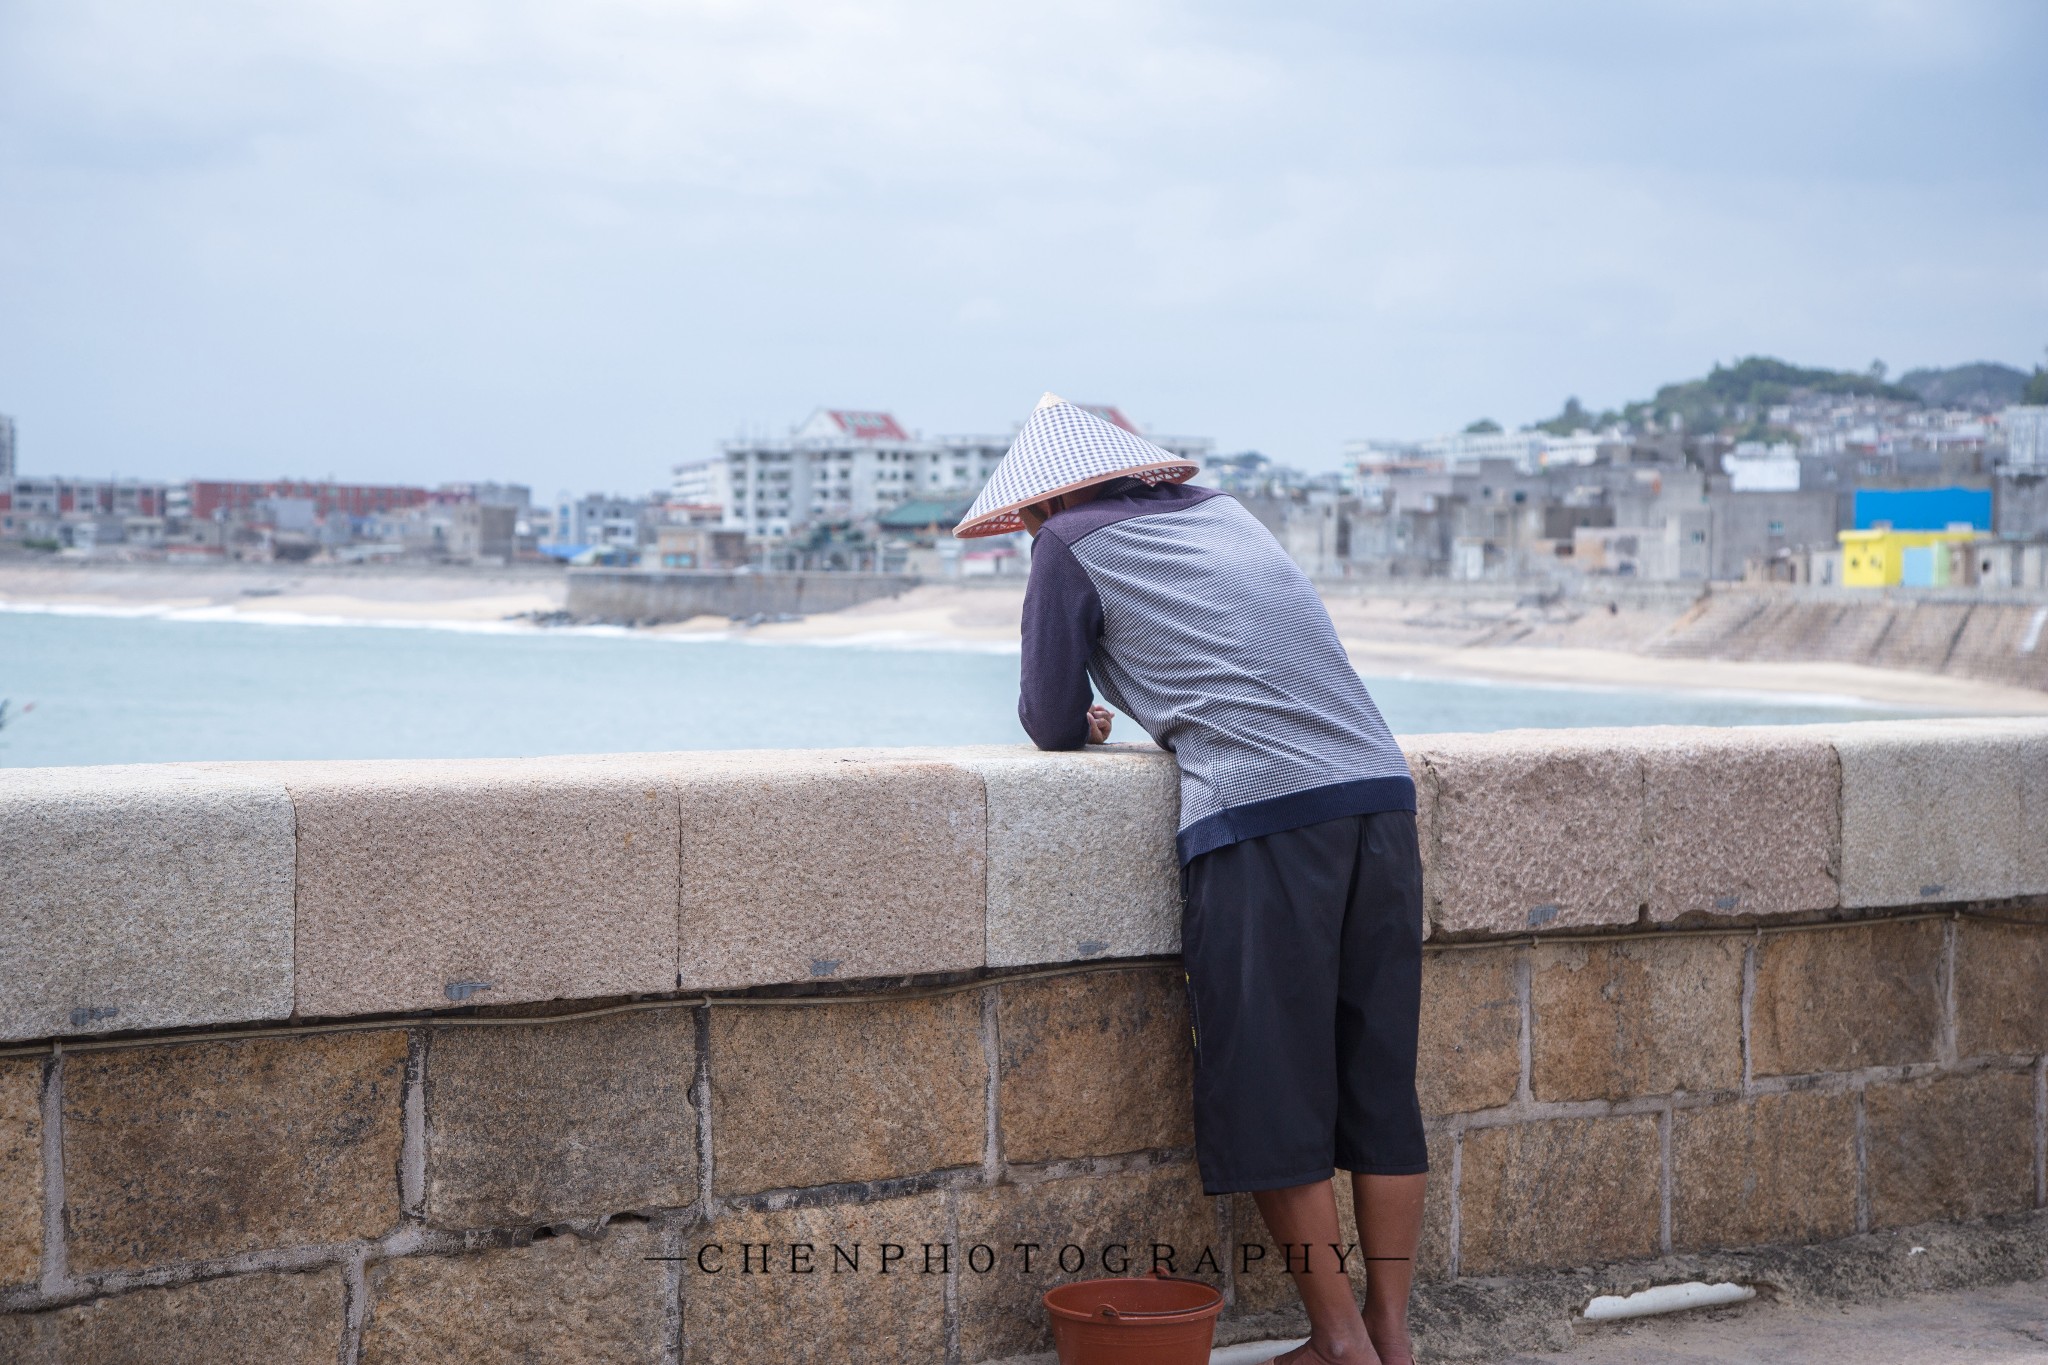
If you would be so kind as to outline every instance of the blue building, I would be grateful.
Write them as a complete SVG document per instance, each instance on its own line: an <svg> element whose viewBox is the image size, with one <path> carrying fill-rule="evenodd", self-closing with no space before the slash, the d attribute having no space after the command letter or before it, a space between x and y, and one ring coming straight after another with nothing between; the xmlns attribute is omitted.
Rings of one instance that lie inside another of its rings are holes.
<svg viewBox="0 0 2048 1365"><path fill-rule="evenodd" d="M1958 525L1985 532L1992 530L1992 491L1956 487L1900 490L1856 489L1853 495L1854 530L1869 531L1886 524L1894 531L1945 531Z"/></svg>

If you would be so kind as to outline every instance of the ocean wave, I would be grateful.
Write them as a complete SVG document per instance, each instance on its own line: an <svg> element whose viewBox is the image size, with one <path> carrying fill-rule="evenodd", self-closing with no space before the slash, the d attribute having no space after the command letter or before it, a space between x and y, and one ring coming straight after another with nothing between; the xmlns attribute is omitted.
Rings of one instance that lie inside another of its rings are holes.
<svg viewBox="0 0 2048 1365"><path fill-rule="evenodd" d="M960 639L930 632L880 630L832 637L757 636L744 627L728 631L653 629L604 624L540 625L525 619L484 620L451 618L340 616L225 605L111 604L0 601L0 614L39 615L101 619L154 620L182 623L331 628L423 630L475 635L518 636L533 638L609 638L656 644L708 645L727 644L755 647L821 648L1015 655L1021 650L1017 642Z"/></svg>

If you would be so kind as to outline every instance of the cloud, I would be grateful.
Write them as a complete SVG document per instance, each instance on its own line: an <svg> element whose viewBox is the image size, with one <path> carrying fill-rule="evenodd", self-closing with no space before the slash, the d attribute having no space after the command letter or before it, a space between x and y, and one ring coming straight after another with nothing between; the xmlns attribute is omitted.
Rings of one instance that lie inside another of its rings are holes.
<svg viewBox="0 0 2048 1365"><path fill-rule="evenodd" d="M1045 386L1118 400L1144 420L1327 465L1347 437L1551 411L1564 391L1613 402L1743 349L1844 364L2032 356L2048 291L2037 245L2048 213L2048 124L2030 66L2048 19L2028 3L1596 3L1564 10L1489 0L1269 10L1167 0L1012 7L871 3L393 3L80 0L0 8L0 314L0 408L20 418L28 467L180 474L333 469L363 477L520 477L536 483L642 487L733 429L789 424L819 401L894 406L925 430L999 428Z"/></svg>

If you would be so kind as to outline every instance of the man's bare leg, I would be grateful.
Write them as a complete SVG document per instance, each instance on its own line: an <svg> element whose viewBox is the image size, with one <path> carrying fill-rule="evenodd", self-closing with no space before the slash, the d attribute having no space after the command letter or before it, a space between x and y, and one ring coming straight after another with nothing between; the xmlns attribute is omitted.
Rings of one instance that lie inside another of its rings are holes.
<svg viewBox="0 0 2048 1365"><path fill-rule="evenodd" d="M1317 1183L1257 1192L1253 1195L1277 1250L1281 1250L1312 1325L1308 1343L1274 1359L1292 1365L1378 1365L1378 1359L1336 1248L1341 1243L1332 1181L1326 1180Z"/></svg>
<svg viewBox="0 0 2048 1365"><path fill-rule="evenodd" d="M1395 1176L1354 1174L1352 1178L1354 1207L1359 1231L1359 1254L1365 1257L1368 1282L1363 1320L1376 1350L1384 1365L1412 1365L1413 1355L1407 1323L1407 1311L1423 1209L1426 1174Z"/></svg>

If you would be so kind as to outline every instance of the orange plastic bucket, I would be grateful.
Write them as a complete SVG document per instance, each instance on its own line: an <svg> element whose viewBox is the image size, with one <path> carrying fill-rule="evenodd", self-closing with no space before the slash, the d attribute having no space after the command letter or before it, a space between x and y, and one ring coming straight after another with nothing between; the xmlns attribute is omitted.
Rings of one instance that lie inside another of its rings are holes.
<svg viewBox="0 0 2048 1365"><path fill-rule="evenodd" d="M1051 1319L1059 1365L1206 1365L1211 1354L1215 1323L1223 1305L1223 1293L1206 1283L1156 1274L1150 1277L1098 1279L1074 1282L1048 1290L1042 1297Z"/></svg>

